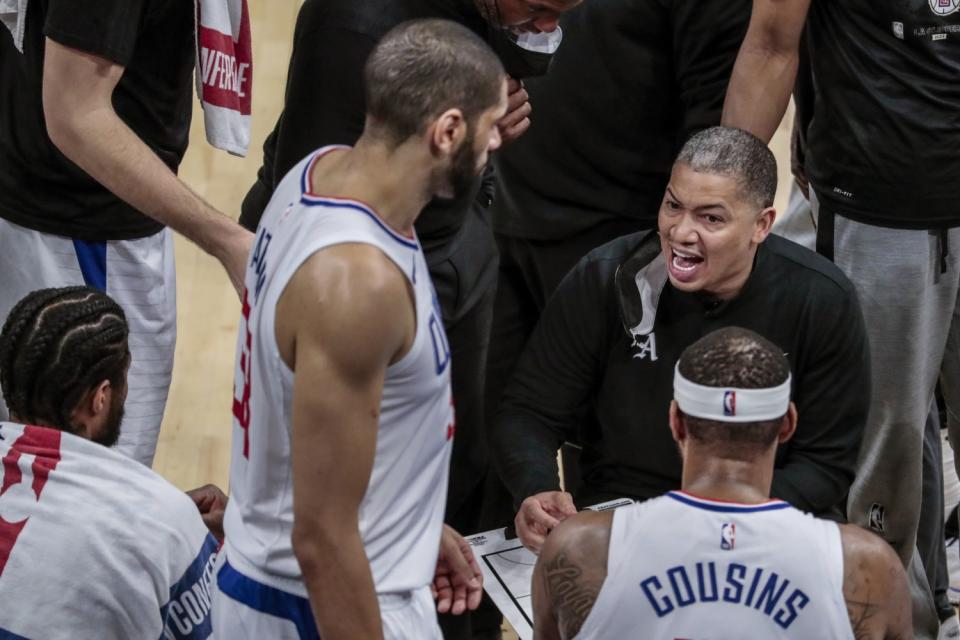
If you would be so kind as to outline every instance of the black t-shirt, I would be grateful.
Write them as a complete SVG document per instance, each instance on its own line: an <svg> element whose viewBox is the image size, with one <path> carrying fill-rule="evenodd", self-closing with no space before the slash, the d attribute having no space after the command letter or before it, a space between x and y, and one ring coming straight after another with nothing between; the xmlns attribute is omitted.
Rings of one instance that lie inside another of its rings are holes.
<svg viewBox="0 0 960 640"><path fill-rule="evenodd" d="M675 156L683 142L694 132L719 123L726 87L751 14L750 0L588 0L561 18L564 40L547 75L525 81L534 110L529 131L493 156L499 179L497 197L491 208L496 232L512 236L539 239L563 239L607 220L636 219L639 225L653 226Z"/></svg>
<svg viewBox="0 0 960 640"><path fill-rule="evenodd" d="M42 102L42 78L45 36L59 43L103 57L126 68L111 98L118 116L175 172L187 147L191 112L195 32L194 3L184 0L30 0L22 55L15 49L10 32L0 27L0 175L0 216L19 225L52 234L93 241L139 238L158 232L162 226L119 199L64 156L49 139L44 120Z"/></svg>
<svg viewBox="0 0 960 640"><path fill-rule="evenodd" d="M241 223L248 228L255 228L275 187L291 168L315 148L330 144L354 144L362 133L365 117L365 105L362 69L374 46L386 32L403 21L419 18L443 18L462 24L489 42L495 33L479 13L473 0L305 0L297 19L283 111L273 131L264 143L264 159L257 181L244 201ZM477 198L482 183L478 178L469 192L454 200L434 200L425 208L414 226L431 261L441 259L456 248L451 241L461 228L471 203ZM507 72L511 72L510 60L504 59Z"/></svg>
<svg viewBox="0 0 960 640"><path fill-rule="evenodd" d="M837 267L824 258L774 234L759 246L752 271L738 297L725 301L675 289L666 280L657 233L642 232L620 238L591 252L568 274L550 300L504 392L492 435L493 459L515 499L558 488L556 450L564 439L582 442L582 484L575 498L583 506L616 497L650 498L680 487L681 463L667 423L675 365L684 348L718 327L737 326L753 330L781 347L790 362L793 378L792 398L798 407L799 421L794 438L778 448L772 493L800 509L824 515L840 509L853 478L869 402L869 357L865 327L853 286ZM638 286L645 281L659 296L641 297Z"/></svg>
<svg viewBox="0 0 960 640"><path fill-rule="evenodd" d="M808 134L807 173L822 204L842 215L865 223L902 228L934 228L960 225L960 4L959 0L814 0L809 13L807 36L815 87L815 106Z"/></svg>

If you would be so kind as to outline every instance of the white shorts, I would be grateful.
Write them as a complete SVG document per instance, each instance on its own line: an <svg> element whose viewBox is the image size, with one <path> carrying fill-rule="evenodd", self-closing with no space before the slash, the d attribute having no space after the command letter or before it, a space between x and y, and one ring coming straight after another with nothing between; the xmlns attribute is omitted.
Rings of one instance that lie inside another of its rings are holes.
<svg viewBox="0 0 960 640"><path fill-rule="evenodd" d="M86 242L31 230L0 218L0 319L5 320L13 306L28 293L36 289L87 284L110 295L124 310L130 329L129 344L132 356L124 418L117 450L148 466L152 464L171 380L176 334L176 296L172 232L167 229L146 238L124 241ZM8 419L6 405L0 399L0 419Z"/></svg>
<svg viewBox="0 0 960 640"><path fill-rule="evenodd" d="M213 637L234 640L318 640L319 636L308 599L271 587L244 575L231 566L224 548L217 558L216 579L212 610ZM401 595L392 594L379 595L378 599L385 640L441 640L442 636L437 620L434 603L429 586Z"/></svg>

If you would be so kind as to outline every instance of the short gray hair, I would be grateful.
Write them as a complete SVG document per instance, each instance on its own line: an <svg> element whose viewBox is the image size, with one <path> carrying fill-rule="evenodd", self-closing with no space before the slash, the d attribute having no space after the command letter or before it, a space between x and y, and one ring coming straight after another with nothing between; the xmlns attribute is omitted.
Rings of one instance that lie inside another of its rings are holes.
<svg viewBox="0 0 960 640"><path fill-rule="evenodd" d="M694 135L685 143L677 157L675 164L686 164L695 171L731 177L737 182L740 196L763 208L773 206L777 185L777 169L775 157L767 145L751 133L735 128L716 126L702 131Z"/></svg>

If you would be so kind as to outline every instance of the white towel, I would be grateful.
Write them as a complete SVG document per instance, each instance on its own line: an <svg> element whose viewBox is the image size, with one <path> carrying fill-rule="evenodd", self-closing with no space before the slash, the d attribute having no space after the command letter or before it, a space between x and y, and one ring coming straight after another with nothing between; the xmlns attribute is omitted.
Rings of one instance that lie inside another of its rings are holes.
<svg viewBox="0 0 960 640"><path fill-rule="evenodd" d="M253 73L250 25L246 0L195 0L197 9L196 70L197 93L203 107L206 138L211 145L239 156L245 156L249 147L252 82Z"/></svg>
<svg viewBox="0 0 960 640"><path fill-rule="evenodd" d="M23 44L24 32L26 20L27 0L0 0L0 22L9 29L13 37L14 44L18 51L23 52Z"/></svg>
<svg viewBox="0 0 960 640"><path fill-rule="evenodd" d="M197 94L203 107L205 131L208 142L215 147L240 156L246 155L249 146L252 80L252 45L247 0L195 0L196 12L196 76ZM0 21L12 34L16 48L22 53L28 0L0 0Z"/></svg>

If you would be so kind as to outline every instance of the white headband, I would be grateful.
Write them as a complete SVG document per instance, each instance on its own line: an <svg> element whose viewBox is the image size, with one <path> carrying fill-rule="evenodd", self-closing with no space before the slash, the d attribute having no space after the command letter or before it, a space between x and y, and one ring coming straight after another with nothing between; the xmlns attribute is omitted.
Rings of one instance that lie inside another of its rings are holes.
<svg viewBox="0 0 960 640"><path fill-rule="evenodd" d="M789 407L791 387L791 376L789 375L784 383L775 387L759 389L747 389L716 387L710 387L694 383L681 375L678 363L675 369L674 384L674 397L681 411L686 415L699 418L723 422L751 422L777 419L785 415Z"/></svg>

